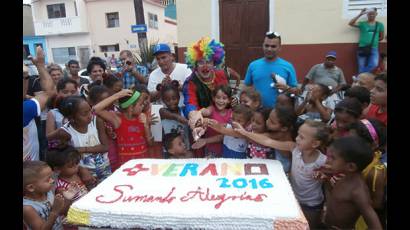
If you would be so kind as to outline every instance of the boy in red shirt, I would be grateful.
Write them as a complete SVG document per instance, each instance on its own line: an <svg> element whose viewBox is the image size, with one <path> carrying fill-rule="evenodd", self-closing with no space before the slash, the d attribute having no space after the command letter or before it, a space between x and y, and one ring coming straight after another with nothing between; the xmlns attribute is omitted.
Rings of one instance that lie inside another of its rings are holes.
<svg viewBox="0 0 410 230"><path fill-rule="evenodd" d="M375 87L370 91L371 93L371 103L366 114L366 119L373 118L379 120L387 126L387 73L383 73L378 75L375 79Z"/></svg>

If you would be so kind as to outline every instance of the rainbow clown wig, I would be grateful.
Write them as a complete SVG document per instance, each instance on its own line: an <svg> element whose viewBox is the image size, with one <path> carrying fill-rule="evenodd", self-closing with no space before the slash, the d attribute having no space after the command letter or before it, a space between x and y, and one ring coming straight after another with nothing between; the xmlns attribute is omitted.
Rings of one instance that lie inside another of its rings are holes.
<svg viewBox="0 0 410 230"><path fill-rule="evenodd" d="M186 62L190 67L194 67L196 66L196 62L204 58L207 62L211 60L215 63L213 64L218 67L224 62L225 52L223 48L224 46L222 43L218 42L213 39L212 40L208 37L205 37L193 44L187 49Z"/></svg>

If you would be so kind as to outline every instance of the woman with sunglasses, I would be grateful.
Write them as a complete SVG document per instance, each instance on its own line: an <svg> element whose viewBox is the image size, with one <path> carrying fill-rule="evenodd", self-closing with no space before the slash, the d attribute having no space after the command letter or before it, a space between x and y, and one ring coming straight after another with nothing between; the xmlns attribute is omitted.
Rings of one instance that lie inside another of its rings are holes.
<svg viewBox="0 0 410 230"><path fill-rule="evenodd" d="M193 69L193 73L186 80L183 86L183 92L185 108L184 112L186 117L188 117L190 127L193 131L193 135L195 140L205 133L205 125L203 122L203 118L200 109L210 106L212 101L212 91L219 85L228 85L228 80L223 70L215 69L219 67L224 61L225 52L223 48L223 44L216 41L208 37L204 37L188 48L186 57L188 65ZM197 153L197 157L203 157L202 153Z"/></svg>

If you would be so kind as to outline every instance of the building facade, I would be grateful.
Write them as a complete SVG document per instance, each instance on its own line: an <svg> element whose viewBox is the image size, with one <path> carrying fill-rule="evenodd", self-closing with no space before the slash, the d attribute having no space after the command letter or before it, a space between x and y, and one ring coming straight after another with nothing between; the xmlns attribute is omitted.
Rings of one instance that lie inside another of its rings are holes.
<svg viewBox="0 0 410 230"><path fill-rule="evenodd" d="M88 18L85 7L85 2L81 0L41 0L39 1L32 1L32 5L35 31L36 35L45 37L48 46L47 53L50 62L56 63L62 65L66 64L68 60L75 59L79 61L82 68L84 68L88 61L91 54L91 41L88 26Z"/></svg>
<svg viewBox="0 0 410 230"><path fill-rule="evenodd" d="M81 68L85 68L91 56L98 56L104 58L104 55L110 56L115 53L118 56L120 50L127 49L134 51L138 51L138 41L137 34L131 32L131 26L136 24L134 5L134 0L39 0L32 1L35 35L44 36L48 45L48 54L50 61L63 65L70 59L75 59L79 61ZM166 17L164 13L165 5L158 0L143 0L144 14L145 22L148 28L147 35L148 42L164 42L173 45L177 45L177 39L176 20Z"/></svg>
<svg viewBox="0 0 410 230"><path fill-rule="evenodd" d="M357 73L356 50L360 31L348 25L349 20L358 15L361 9L374 7L378 8L378 15L376 19L384 24L386 35L387 33L387 0L300 0L296 1L278 0L179 0L177 6L179 50L178 55L179 61L183 61L186 47L204 36L209 36L225 43L227 65L237 69L243 78L247 67L252 60L263 56L262 47L264 35L267 31L275 31L280 33L282 38L282 48L280 56L294 64L298 79L300 83L311 67L316 64L323 62L325 53L330 50L334 50L339 54L336 64L344 70L346 81L351 82L351 77ZM380 43L380 51L387 52L386 39ZM366 20L365 15L358 20Z"/></svg>
<svg viewBox="0 0 410 230"><path fill-rule="evenodd" d="M139 50L137 33L132 33L131 26L136 24L136 19L133 0L118 0L114 1L102 0L87 0L87 13L90 19L90 30L93 54L97 56L103 57L106 52L108 57L112 54L118 55L120 50L128 49L134 52ZM172 46L177 44L177 27L176 20L166 17L164 13L165 6L159 1L145 0L143 2L145 24L147 25L147 37L148 43L159 42L167 43Z"/></svg>

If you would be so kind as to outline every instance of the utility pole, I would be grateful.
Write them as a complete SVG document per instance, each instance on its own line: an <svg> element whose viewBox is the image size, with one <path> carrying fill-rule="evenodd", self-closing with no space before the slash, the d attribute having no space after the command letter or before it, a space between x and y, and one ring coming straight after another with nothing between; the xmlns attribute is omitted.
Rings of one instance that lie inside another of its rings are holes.
<svg viewBox="0 0 410 230"><path fill-rule="evenodd" d="M145 24L144 12L143 5L143 0L134 0L134 7L136 18L136 24ZM137 34L138 36L138 42L140 50L140 51L145 50L148 44L147 43L147 39L146 32L141 32Z"/></svg>

